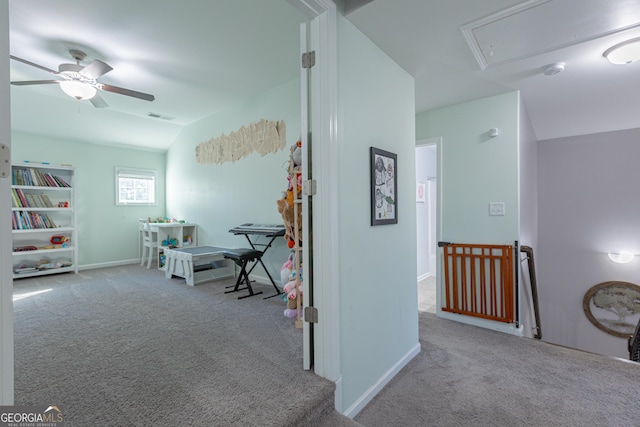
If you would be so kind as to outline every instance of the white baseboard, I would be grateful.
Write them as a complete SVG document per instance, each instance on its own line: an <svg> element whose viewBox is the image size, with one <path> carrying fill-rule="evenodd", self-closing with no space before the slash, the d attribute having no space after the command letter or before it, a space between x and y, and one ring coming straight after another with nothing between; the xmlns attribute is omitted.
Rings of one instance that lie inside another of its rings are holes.
<svg viewBox="0 0 640 427"><path fill-rule="evenodd" d="M419 282L432 276L433 276L433 274L429 272L430 273L426 273L417 277L417 282Z"/></svg>
<svg viewBox="0 0 640 427"><path fill-rule="evenodd" d="M421 346L419 342L397 362L364 393L342 414L352 419L378 394L391 379L401 371L403 367L407 365L421 350Z"/></svg>
<svg viewBox="0 0 640 427"><path fill-rule="evenodd" d="M250 280L254 280L259 283L268 285L272 285L272 282L267 278L269 277L252 274L250 276ZM279 282L282 282L274 277L274 281L279 287L281 290L283 285Z"/></svg>
<svg viewBox="0 0 640 427"><path fill-rule="evenodd" d="M110 262L90 264L80 265L78 268L79 271L95 269L112 267L136 264L140 264L140 259L132 259L128 260L125 260ZM250 274L250 279L262 284L272 285L272 283L268 277L254 274ZM275 284L282 288L280 281L274 278ZM157 269L155 265L151 266L151 270L155 270Z"/></svg>
<svg viewBox="0 0 640 427"><path fill-rule="evenodd" d="M470 325L492 330L518 336L523 336L523 326L516 327L514 324L510 324L469 316L439 310L437 314L438 317Z"/></svg>
<svg viewBox="0 0 640 427"><path fill-rule="evenodd" d="M341 375L335 383L334 400L334 402L335 408L337 412L342 413L342 399L343 395L342 390L342 377Z"/></svg>
<svg viewBox="0 0 640 427"><path fill-rule="evenodd" d="M79 271L86 270L111 267L127 265L134 264L139 264L141 259L133 259L131 260L124 260L112 262L101 263L91 264L79 265L78 268Z"/></svg>
<svg viewBox="0 0 640 427"><path fill-rule="evenodd" d="M422 280L427 279L432 276L434 276L436 275L430 272L428 273L423 274L419 276L418 277L418 282L420 282Z"/></svg>

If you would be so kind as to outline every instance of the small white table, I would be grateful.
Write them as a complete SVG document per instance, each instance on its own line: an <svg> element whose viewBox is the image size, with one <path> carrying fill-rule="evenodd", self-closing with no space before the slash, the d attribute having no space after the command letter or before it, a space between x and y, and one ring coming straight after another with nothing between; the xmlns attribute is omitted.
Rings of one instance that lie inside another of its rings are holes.
<svg viewBox="0 0 640 427"><path fill-rule="evenodd" d="M224 257L223 252L226 248L208 246L165 249L166 263L165 274L166 278L171 278L175 276L181 277L185 279L187 284L191 286L208 281L225 278L233 277L235 273L235 264Z"/></svg>
<svg viewBox="0 0 640 427"><path fill-rule="evenodd" d="M139 221L140 237L138 241L139 249L142 249L140 242L142 235L142 228L148 223L149 231L153 234L153 239L158 241L158 252L156 261L158 269L164 269L165 263L163 254L168 245L163 245L163 241L167 239L175 239L176 247L180 248L194 245L197 245L197 225L193 223L170 222L166 223L150 222L142 217Z"/></svg>

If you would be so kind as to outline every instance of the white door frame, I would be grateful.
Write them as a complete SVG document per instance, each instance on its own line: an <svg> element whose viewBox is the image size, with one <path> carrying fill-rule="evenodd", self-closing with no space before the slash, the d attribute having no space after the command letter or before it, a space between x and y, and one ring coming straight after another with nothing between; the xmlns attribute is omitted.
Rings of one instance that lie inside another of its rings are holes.
<svg viewBox="0 0 640 427"><path fill-rule="evenodd" d="M0 219L0 385L0 406L10 406L14 404L14 374L13 319L13 294L11 234L11 199L10 192L11 178L10 177L0 178ZM4 82L0 87L0 144L4 144L3 153L0 157L0 161L10 160L11 137L10 106L9 46L9 11L8 2L0 2L0 59L1 64L0 71L0 81Z"/></svg>
<svg viewBox="0 0 640 427"><path fill-rule="evenodd" d="M291 4L304 11L310 19L310 49L315 51L316 62L310 73L311 93L310 97L313 177L317 184L317 193L313 199L312 213L313 229L313 261L314 305L318 310L318 323L314 325L314 373L336 383L335 399L337 411L341 411L340 407L342 400L340 354L339 284L338 183L337 106L337 8L332 0L288 0Z"/></svg>
<svg viewBox="0 0 640 427"><path fill-rule="evenodd" d="M309 137L309 92L309 70L303 67L301 62L300 67L300 76L301 102L300 109L301 113L300 132L300 141L302 145L302 179L304 183L310 179L310 166L308 157ZM308 245L310 241L309 204L309 197L303 194L301 207L302 209L302 240L305 246L302 253L303 257L302 264L306 269L310 264L310 255ZM307 322L302 322L303 332L303 369L307 370L311 369L313 354L312 355L313 347L311 346L312 326ZM300 26L300 53L302 57L308 50L307 23L302 23ZM303 307L309 307L313 290L313 278L308 277L305 281L305 291L303 294ZM299 251L296 256L300 255Z"/></svg>
<svg viewBox="0 0 640 427"><path fill-rule="evenodd" d="M436 242L441 241L442 231L441 225L442 209L442 175L441 171L442 165L442 137L433 137L416 141L416 148L421 146L436 145L436 156L437 162L436 171L436 226L435 233ZM436 250L436 314L440 315L441 311L442 291L442 264Z"/></svg>

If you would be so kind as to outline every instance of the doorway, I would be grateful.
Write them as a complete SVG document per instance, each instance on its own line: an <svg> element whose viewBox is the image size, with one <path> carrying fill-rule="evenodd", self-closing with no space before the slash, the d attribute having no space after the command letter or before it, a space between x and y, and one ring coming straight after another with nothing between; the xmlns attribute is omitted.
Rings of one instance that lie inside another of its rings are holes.
<svg viewBox="0 0 640 427"><path fill-rule="evenodd" d="M436 264L437 254L437 235L438 165L438 138L417 141L415 158L416 166L416 245L417 267L418 310L436 314L438 301Z"/></svg>

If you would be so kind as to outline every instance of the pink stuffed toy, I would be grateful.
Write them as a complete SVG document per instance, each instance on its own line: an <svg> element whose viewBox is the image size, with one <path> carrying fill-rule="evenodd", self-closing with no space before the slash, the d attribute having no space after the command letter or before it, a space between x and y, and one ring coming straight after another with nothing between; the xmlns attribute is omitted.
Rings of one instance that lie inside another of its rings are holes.
<svg viewBox="0 0 640 427"><path fill-rule="evenodd" d="M287 298L291 300L292 300L296 299L297 295L296 285L295 281L290 281L283 287L283 291L287 294Z"/></svg>

